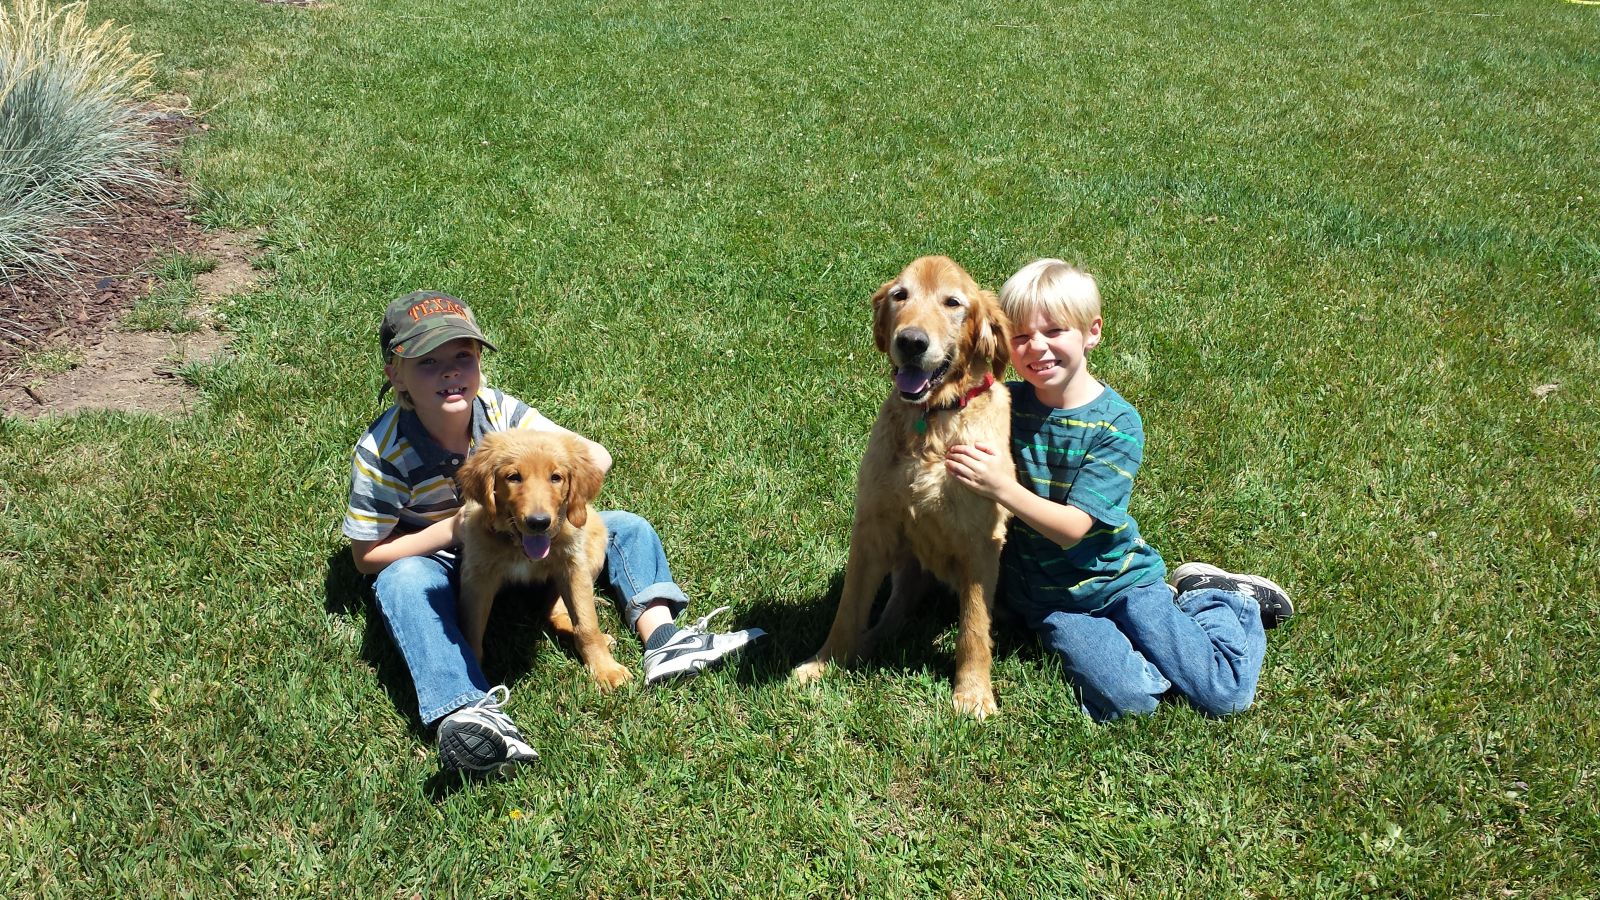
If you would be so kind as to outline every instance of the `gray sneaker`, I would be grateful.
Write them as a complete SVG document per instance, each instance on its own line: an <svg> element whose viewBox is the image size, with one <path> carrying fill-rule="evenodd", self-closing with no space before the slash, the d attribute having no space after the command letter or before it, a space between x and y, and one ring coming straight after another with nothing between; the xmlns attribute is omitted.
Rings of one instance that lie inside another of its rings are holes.
<svg viewBox="0 0 1600 900"><path fill-rule="evenodd" d="M697 674L713 664L736 652L765 634L761 628L751 628L725 634L705 632L707 625L712 618L730 609L724 606L701 618L693 625L681 629L663 646L645 654L642 661L647 685L667 679Z"/></svg>
<svg viewBox="0 0 1600 900"><path fill-rule="evenodd" d="M1296 614L1294 606L1286 591L1273 581L1258 575L1231 573L1215 566L1203 563L1185 563L1170 574L1169 583L1179 595L1195 590L1209 588L1225 590L1250 596L1258 602L1264 629L1273 629Z"/></svg>
<svg viewBox="0 0 1600 900"><path fill-rule="evenodd" d="M449 714L441 720L437 728L438 753L445 766L454 770L488 774L501 774L519 763L538 759L538 753L525 742L520 732L500 708L509 700L509 690L502 685L492 688L484 698Z"/></svg>

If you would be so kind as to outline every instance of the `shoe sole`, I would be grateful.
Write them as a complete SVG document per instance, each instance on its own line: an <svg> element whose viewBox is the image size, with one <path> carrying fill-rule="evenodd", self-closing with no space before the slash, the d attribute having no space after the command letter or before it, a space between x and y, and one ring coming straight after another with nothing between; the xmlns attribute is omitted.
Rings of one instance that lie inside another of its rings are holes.
<svg viewBox="0 0 1600 900"><path fill-rule="evenodd" d="M468 722L453 726L439 740L439 754L449 767L459 770L484 774L498 774L516 766L519 761L507 757L509 747L502 735L491 727L472 722Z"/></svg>
<svg viewBox="0 0 1600 900"><path fill-rule="evenodd" d="M1176 592L1177 583L1189 577L1206 575L1226 577L1238 581L1262 586L1275 591L1284 598L1284 612L1275 617L1273 628L1295 615L1294 605L1286 589L1269 579L1260 575L1232 573L1210 564L1202 563L1185 563L1172 572L1169 578L1169 584Z"/></svg>
<svg viewBox="0 0 1600 900"><path fill-rule="evenodd" d="M1288 599L1289 593L1282 586L1262 576L1229 572L1213 565L1202 563L1185 563L1173 571L1168 581L1175 588L1178 582L1195 575L1221 576L1248 583L1252 583L1264 586L1279 593Z"/></svg>

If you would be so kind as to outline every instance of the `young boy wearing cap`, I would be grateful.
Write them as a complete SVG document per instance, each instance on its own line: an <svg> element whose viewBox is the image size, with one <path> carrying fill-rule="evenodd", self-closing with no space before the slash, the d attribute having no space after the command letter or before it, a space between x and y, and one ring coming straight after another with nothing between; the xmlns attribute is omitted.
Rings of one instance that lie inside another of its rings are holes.
<svg viewBox="0 0 1600 900"><path fill-rule="evenodd" d="M519 400L483 384L479 363L483 348L496 349L481 333L468 306L455 298L435 291L418 291L390 302L379 333L387 388L394 388L398 401L373 422L354 449L349 500L343 526L358 571L372 576L377 607L412 676L422 724L436 729L439 757L447 767L484 773L538 757L503 710L510 692L503 686L490 687L457 625L456 523L462 500L452 477L484 433L509 429L567 431ZM680 630L673 622L689 602L670 574L659 537L645 519L623 511L602 512L609 535L603 583L612 590L628 623L644 643L646 684L698 673L764 634L756 628L722 634L705 631L708 621L725 607ZM602 472L610 469L612 457L601 444L583 439Z"/></svg>

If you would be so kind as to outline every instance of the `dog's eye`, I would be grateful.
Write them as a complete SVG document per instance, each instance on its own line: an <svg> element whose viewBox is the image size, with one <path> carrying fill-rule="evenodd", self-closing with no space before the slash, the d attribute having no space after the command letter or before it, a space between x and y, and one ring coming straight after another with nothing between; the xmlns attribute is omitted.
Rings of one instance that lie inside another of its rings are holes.
<svg viewBox="0 0 1600 900"><path fill-rule="evenodd" d="M905 287L895 287L890 293L891 299L898 302L906 300L910 294Z"/></svg>
<svg viewBox="0 0 1600 900"><path fill-rule="evenodd" d="M945 306L952 308L958 307L962 305L961 299L956 296L952 295L945 298L944 303Z"/></svg>
<svg viewBox="0 0 1600 900"><path fill-rule="evenodd" d="M513 471L506 475L506 481L509 483L519 483L523 480L522 475L518 472Z"/></svg>
<svg viewBox="0 0 1600 900"><path fill-rule="evenodd" d="M563 479L562 475L559 472L551 474L550 479L551 483L560 483Z"/></svg>

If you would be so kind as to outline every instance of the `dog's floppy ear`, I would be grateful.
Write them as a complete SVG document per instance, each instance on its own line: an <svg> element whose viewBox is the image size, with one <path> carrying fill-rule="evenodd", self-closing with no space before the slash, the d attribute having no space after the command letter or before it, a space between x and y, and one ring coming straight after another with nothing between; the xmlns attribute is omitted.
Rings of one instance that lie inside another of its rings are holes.
<svg viewBox="0 0 1600 900"><path fill-rule="evenodd" d="M589 506L598 494L603 483L604 475L591 456L585 442L574 436L567 441L568 485L567 508L567 519L575 528L583 528L587 521Z"/></svg>
<svg viewBox="0 0 1600 900"><path fill-rule="evenodd" d="M891 288L895 285L897 281L889 281L882 285L874 294L871 299L873 311L873 334L876 347L879 352L887 353L889 348L890 330L888 294Z"/></svg>
<svg viewBox="0 0 1600 900"><path fill-rule="evenodd" d="M457 471L455 478L458 487L465 498L481 504L492 517L495 512L494 474L496 465L496 454L492 448L479 447Z"/></svg>
<svg viewBox="0 0 1600 900"><path fill-rule="evenodd" d="M975 305L978 332L974 343L978 356L991 362L993 374L997 379L1002 378L1009 363L1010 323L999 304L996 295L986 290L981 290L977 292L978 301Z"/></svg>

